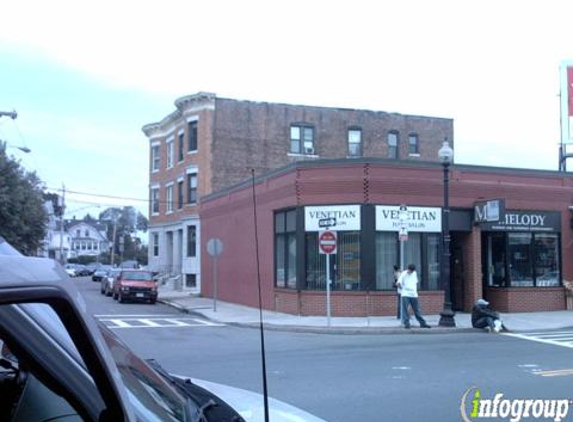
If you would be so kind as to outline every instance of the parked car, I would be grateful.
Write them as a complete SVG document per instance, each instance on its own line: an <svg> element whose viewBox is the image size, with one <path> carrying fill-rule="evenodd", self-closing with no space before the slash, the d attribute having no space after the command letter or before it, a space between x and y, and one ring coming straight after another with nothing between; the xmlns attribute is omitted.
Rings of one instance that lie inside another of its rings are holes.
<svg viewBox="0 0 573 422"><path fill-rule="evenodd" d="M109 265L99 265L95 270L92 275L92 281L102 281L105 276L106 276L108 272L112 267Z"/></svg>
<svg viewBox="0 0 573 422"><path fill-rule="evenodd" d="M106 275L102 279L100 285L100 293L108 296L112 296L115 280L121 271L121 269L116 268L112 268L107 271Z"/></svg>
<svg viewBox="0 0 573 422"><path fill-rule="evenodd" d="M77 278L78 277L83 277L91 275L91 274L90 270L83 265L78 264L74 264L76 265L75 269Z"/></svg>
<svg viewBox="0 0 573 422"><path fill-rule="evenodd" d="M76 277L77 273L76 272L76 268L75 264L66 264L64 268L69 277Z"/></svg>
<svg viewBox="0 0 573 422"><path fill-rule="evenodd" d="M59 263L51 259L2 254L4 240L0 237L0 420L5 421L147 421L211 421L262 422L261 395L207 382L169 374L155 361L144 361L139 358L107 328L85 312L85 303ZM270 399L270 414L273 422L300 420L320 422L318 418L286 404ZM226 395L241 408L240 413L226 401Z"/></svg>
<svg viewBox="0 0 573 422"><path fill-rule="evenodd" d="M141 300L148 301L152 304L156 304L157 294L157 284L153 278L152 272L134 269L121 269L121 271L115 280L113 287L113 298L118 300L121 304L127 300Z"/></svg>

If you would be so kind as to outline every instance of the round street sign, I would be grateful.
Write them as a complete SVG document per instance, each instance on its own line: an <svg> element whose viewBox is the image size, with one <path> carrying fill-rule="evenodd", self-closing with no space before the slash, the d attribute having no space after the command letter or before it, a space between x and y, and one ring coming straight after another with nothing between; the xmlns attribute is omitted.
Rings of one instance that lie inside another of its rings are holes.
<svg viewBox="0 0 573 422"><path fill-rule="evenodd" d="M221 240L217 238L211 238L207 243L207 250L208 254L212 257L218 257L223 251L223 244Z"/></svg>
<svg viewBox="0 0 573 422"><path fill-rule="evenodd" d="M319 252L322 254L336 254L337 248L337 235L336 231L332 231L328 230L329 231L323 231L319 232Z"/></svg>

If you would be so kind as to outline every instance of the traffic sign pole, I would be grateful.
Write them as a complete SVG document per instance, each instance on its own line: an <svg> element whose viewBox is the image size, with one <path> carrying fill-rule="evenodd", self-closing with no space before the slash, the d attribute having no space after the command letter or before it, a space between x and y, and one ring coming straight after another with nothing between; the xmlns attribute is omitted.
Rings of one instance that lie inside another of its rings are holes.
<svg viewBox="0 0 573 422"><path fill-rule="evenodd" d="M330 282L331 284L330 277L330 254L326 254L326 296L327 326L330 327L331 325L331 303L330 298L331 294Z"/></svg>

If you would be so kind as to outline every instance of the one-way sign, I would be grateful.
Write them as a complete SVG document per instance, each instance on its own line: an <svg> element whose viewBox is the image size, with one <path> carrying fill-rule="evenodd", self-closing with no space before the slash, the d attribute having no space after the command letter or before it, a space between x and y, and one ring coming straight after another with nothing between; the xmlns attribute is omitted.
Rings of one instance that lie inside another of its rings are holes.
<svg viewBox="0 0 573 422"><path fill-rule="evenodd" d="M320 228L328 228L336 226L336 218L323 218L318 221L318 224Z"/></svg>

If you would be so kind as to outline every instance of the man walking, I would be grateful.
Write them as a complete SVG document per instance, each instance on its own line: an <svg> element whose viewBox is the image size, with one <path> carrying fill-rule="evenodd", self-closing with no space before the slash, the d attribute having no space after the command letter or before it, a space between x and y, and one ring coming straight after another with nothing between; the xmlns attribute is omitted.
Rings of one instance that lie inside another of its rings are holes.
<svg viewBox="0 0 573 422"><path fill-rule="evenodd" d="M415 264L409 264L407 270L401 273L397 283L401 290L401 319L402 323L406 329L411 328L410 323L410 317L408 311L409 306L412 307L415 317L420 324L420 328L431 328L422 316L420 312L417 288L418 280Z"/></svg>

